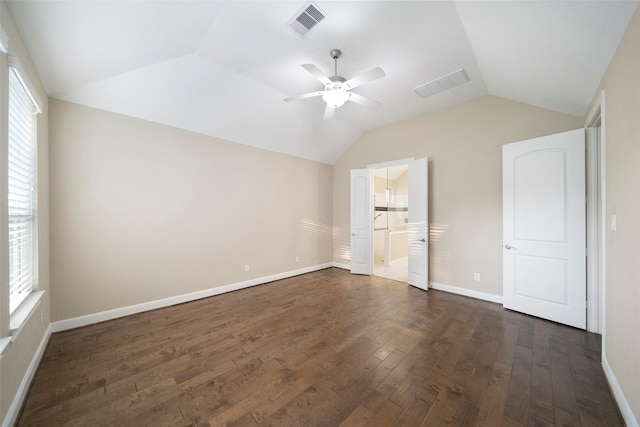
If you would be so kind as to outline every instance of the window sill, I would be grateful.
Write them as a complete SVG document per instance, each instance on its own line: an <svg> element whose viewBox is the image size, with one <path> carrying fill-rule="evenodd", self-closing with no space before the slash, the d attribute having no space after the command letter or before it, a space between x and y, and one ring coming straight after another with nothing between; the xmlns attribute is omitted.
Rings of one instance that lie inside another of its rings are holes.
<svg viewBox="0 0 640 427"><path fill-rule="evenodd" d="M32 292L15 311L11 314L10 319L9 334L12 343L20 333L37 308L40 304L45 291L41 290Z"/></svg>

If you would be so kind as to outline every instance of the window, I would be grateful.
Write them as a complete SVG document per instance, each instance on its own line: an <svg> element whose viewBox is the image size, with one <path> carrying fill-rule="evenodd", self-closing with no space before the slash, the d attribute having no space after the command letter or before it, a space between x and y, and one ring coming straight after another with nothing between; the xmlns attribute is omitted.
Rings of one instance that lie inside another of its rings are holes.
<svg viewBox="0 0 640 427"><path fill-rule="evenodd" d="M11 314L20 305L33 290L35 278L35 261L36 213L36 117L37 109L20 77L16 68L10 68L9 83L8 160L8 199L9 247L9 309Z"/></svg>

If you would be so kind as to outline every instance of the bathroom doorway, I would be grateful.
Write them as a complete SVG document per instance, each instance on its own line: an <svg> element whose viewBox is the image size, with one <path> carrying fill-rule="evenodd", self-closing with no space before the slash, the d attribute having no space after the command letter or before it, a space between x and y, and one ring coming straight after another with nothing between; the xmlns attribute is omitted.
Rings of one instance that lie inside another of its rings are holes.
<svg viewBox="0 0 640 427"><path fill-rule="evenodd" d="M373 275L408 283L408 226L409 168L407 164L375 169L373 187L373 252Z"/></svg>

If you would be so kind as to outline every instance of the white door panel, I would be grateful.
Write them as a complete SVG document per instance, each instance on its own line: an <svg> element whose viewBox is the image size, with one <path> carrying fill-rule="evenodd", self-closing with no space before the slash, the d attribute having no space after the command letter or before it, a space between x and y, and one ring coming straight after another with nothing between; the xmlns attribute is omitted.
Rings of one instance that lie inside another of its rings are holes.
<svg viewBox="0 0 640 427"><path fill-rule="evenodd" d="M429 244L428 233L428 162L426 158L421 158L409 163L409 167L408 230L408 283L421 289L428 290L428 248Z"/></svg>
<svg viewBox="0 0 640 427"><path fill-rule="evenodd" d="M515 218L516 222L515 239L522 240L560 242L566 241L565 228L566 210L565 201L566 191L565 174L566 152L546 150L518 156L514 160L514 176L515 194L520 195L514 200Z"/></svg>
<svg viewBox="0 0 640 427"><path fill-rule="evenodd" d="M585 162L584 129L576 130L506 145L503 146L503 304L508 308L584 329L586 325L585 190Z"/></svg>
<svg viewBox="0 0 640 427"><path fill-rule="evenodd" d="M371 262L371 245L372 241L371 237L372 229L371 200L371 171L368 169L351 170L351 222L350 226L351 230L351 274L371 274L372 263Z"/></svg>

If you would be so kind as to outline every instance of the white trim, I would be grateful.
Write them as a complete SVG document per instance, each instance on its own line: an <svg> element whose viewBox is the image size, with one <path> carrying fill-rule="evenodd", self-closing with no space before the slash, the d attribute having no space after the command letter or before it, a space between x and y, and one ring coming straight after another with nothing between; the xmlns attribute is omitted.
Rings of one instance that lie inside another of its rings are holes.
<svg viewBox="0 0 640 427"><path fill-rule="evenodd" d="M45 292L44 290L31 292L27 297L10 316L10 326L9 331L11 335L11 342L14 342L17 337L38 307Z"/></svg>
<svg viewBox="0 0 640 427"><path fill-rule="evenodd" d="M600 242L599 279L600 285L599 294L600 298L599 303L599 322L602 335L602 356L605 357L606 311L606 251L607 247L606 242L607 223L606 196L606 130L605 103L605 92L603 89L599 97L601 126L600 135L600 145L599 160L601 180L600 184L601 198L600 202L601 216L601 223L599 240Z"/></svg>
<svg viewBox="0 0 640 427"><path fill-rule="evenodd" d="M595 127L589 127L585 129L586 145L586 195L587 199L586 210L586 251L587 256L586 261L586 294L587 298L586 307L586 319L587 331L596 333L600 333L598 294L599 290L598 255L600 246L598 229L599 225L598 186L598 156L597 152L599 144L598 139L599 128Z"/></svg>
<svg viewBox="0 0 640 427"><path fill-rule="evenodd" d="M593 128L600 120L600 128L597 158L597 163L599 167L600 179L600 187L596 190L600 193L599 208L599 223L600 233L597 237L598 243L598 250L594 257L599 257L596 262L598 266L597 271L597 285L596 289L592 289L591 295L597 300L587 304L590 306L595 305L594 311L598 312L596 320L588 313L587 319L588 323L588 330L602 334L602 359L604 359L606 347L606 236L607 230L606 193L606 173L605 169L606 163L606 151L605 147L606 129L605 106L605 91L602 90L592 108L589 112L585 121L585 128ZM597 330L589 325L589 319L598 326Z"/></svg>
<svg viewBox="0 0 640 427"><path fill-rule="evenodd" d="M602 115L601 111L601 107L604 103L605 90L602 90L597 99L593 107L589 112L585 121L585 127L593 127Z"/></svg>
<svg viewBox="0 0 640 427"><path fill-rule="evenodd" d="M266 283L332 267L334 263L326 263L264 277L208 289L201 291L135 305L79 317L50 323L46 330L26 372L15 396L2 423L2 427L12 426L16 420L28 390L52 333L58 332L129 315L213 296ZM3 344L10 338L2 340Z"/></svg>
<svg viewBox="0 0 640 427"><path fill-rule="evenodd" d="M340 263L336 262L333 262L333 267L340 268L345 270L349 270L349 272L351 268L349 264Z"/></svg>
<svg viewBox="0 0 640 427"><path fill-rule="evenodd" d="M27 73L18 57L12 54L8 54L8 66L16 70L18 77L23 85L27 93L31 99L37 110L37 113L42 113L43 105L41 100Z"/></svg>
<svg viewBox="0 0 640 427"><path fill-rule="evenodd" d="M487 301L502 304L503 300L502 296L469 289L456 286L453 286L430 281L429 286L430 288L451 293Z"/></svg>
<svg viewBox="0 0 640 427"><path fill-rule="evenodd" d="M618 406L618 408L625 422L628 427L639 427L639 423L635 417L631 408L605 356L602 359L602 364L605 375L612 393Z"/></svg>
<svg viewBox="0 0 640 427"><path fill-rule="evenodd" d="M220 286L200 291L190 293L119 308L63 320L51 323L51 332L53 333L89 325L130 315L183 303L217 295L242 289L275 281L332 267L334 263L326 263L318 265L253 279L246 281Z"/></svg>
<svg viewBox="0 0 640 427"><path fill-rule="evenodd" d="M52 330L52 325L50 324L47 328L41 340L24 375L12 402L2 423L3 427L13 426L18 416L24 400L29 389L32 380L36 372L49 340Z"/></svg>
<svg viewBox="0 0 640 427"><path fill-rule="evenodd" d="M380 163L372 164L367 165L367 169L374 169L387 168L396 166L407 165L415 160L414 156L409 158L401 159L397 160L384 162Z"/></svg>
<svg viewBox="0 0 640 427"><path fill-rule="evenodd" d="M503 300L502 296L468 289L439 283L430 281L429 286L430 288L446 292L469 297L491 302L502 304ZM347 264L333 262L333 267L340 268L346 270L350 270L350 266Z"/></svg>

